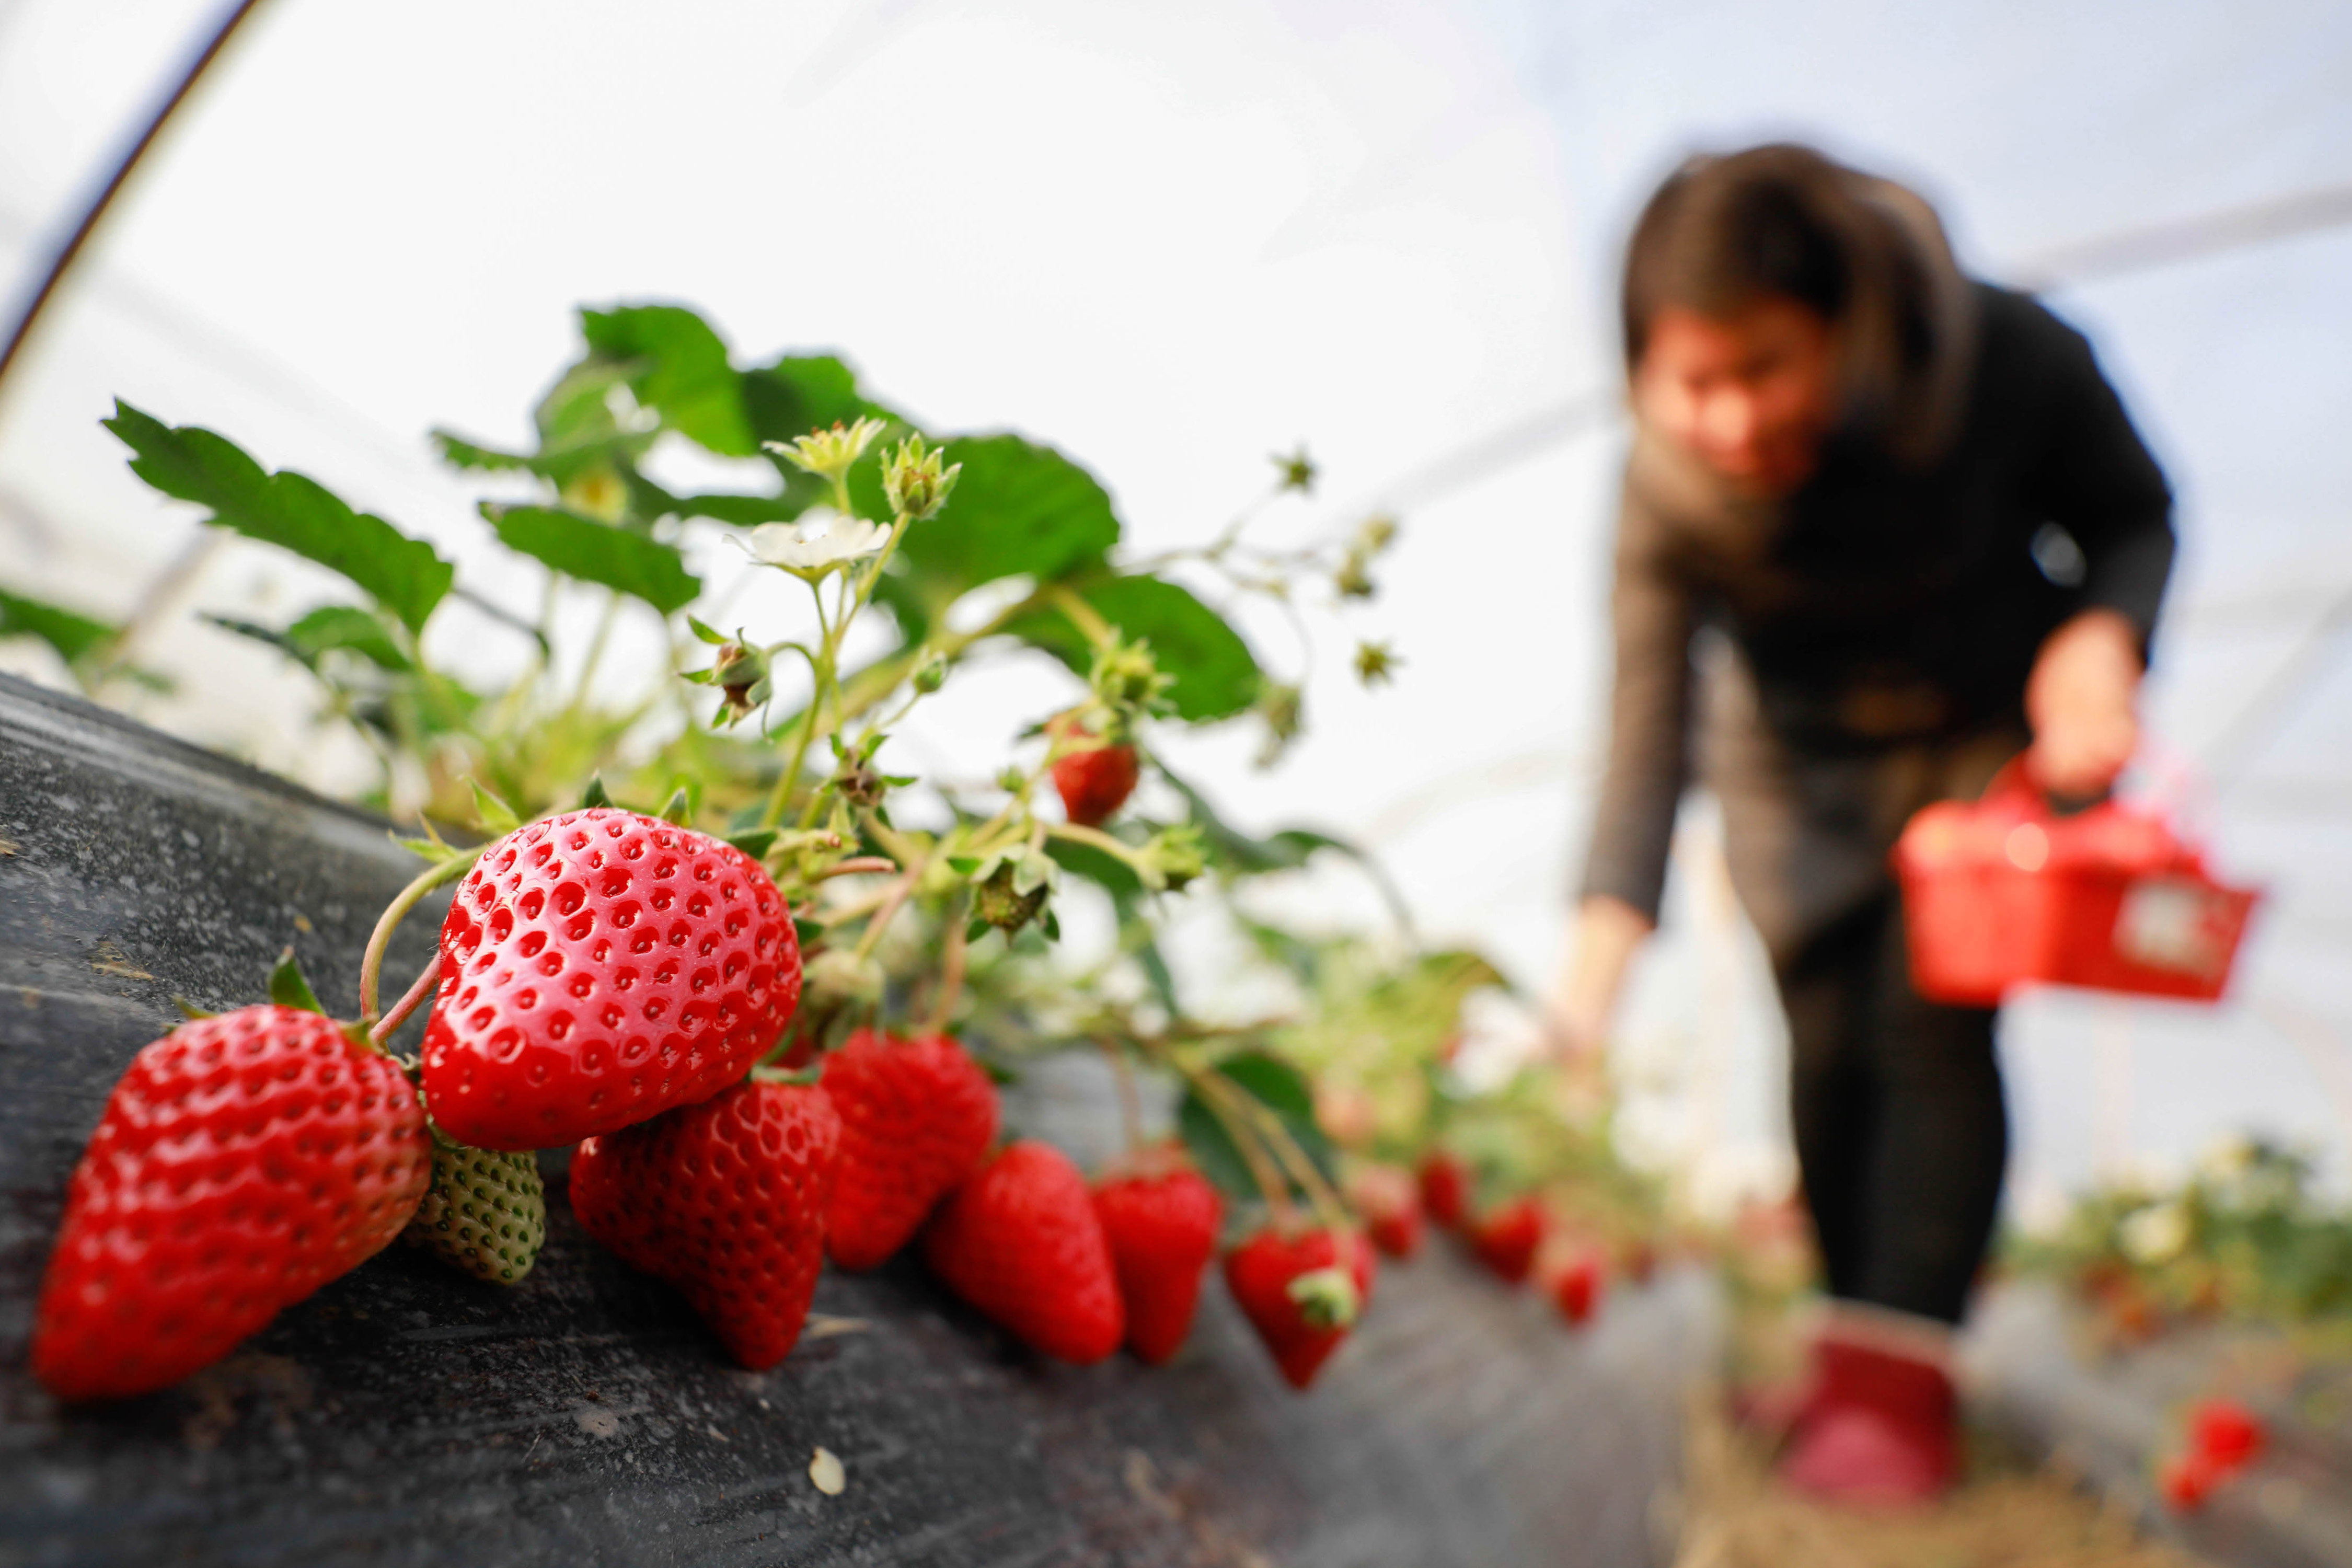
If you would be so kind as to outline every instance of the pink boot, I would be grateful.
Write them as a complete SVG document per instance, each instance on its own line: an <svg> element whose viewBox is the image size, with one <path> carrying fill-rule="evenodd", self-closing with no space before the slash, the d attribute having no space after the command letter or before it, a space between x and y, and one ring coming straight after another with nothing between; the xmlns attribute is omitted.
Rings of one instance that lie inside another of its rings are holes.
<svg viewBox="0 0 2352 1568"><path fill-rule="evenodd" d="M1937 1324L1879 1310L1841 1305L1824 1326L1815 1346L1816 1384L1779 1468L1781 1479L1796 1490L1830 1501L1899 1506L1925 1504L1939 1498L1957 1479L1956 1394L1948 1373L1948 1331Z"/></svg>

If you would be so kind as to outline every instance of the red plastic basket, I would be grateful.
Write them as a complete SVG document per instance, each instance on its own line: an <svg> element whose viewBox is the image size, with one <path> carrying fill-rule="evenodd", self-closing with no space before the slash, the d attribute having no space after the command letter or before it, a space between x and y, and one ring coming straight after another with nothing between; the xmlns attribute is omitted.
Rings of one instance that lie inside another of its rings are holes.
<svg viewBox="0 0 2352 1568"><path fill-rule="evenodd" d="M2207 872L2202 855L2156 816L2111 802L2060 817L2012 762L1975 803L1943 802L1919 812L1907 826L1893 853L1906 903L1908 948L1914 985L1931 1001L1990 1006L2016 984L2043 983L2203 1001L2221 997L2257 892L2221 885Z"/></svg>

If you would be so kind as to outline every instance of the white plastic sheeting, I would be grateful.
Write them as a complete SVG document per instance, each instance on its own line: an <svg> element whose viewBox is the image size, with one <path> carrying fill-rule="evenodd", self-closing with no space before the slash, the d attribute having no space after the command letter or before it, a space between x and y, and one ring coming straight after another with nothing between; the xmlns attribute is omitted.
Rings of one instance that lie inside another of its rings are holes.
<svg viewBox="0 0 2352 1568"><path fill-rule="evenodd" d="M1612 433L1545 441L1542 412L1613 386L1608 300L1621 229L1650 184L1684 151L1790 133L1916 181L1938 199L1969 263L1997 279L2099 237L2352 184L2352 12L2333 4L1723 4L1211 0L1175 8L1018 0L863 5L416 4L389 10L271 0L128 196L0 405L0 580L120 616L193 527L131 479L98 421L118 393L173 421L209 424L435 541L478 587L520 605L537 592L424 448L433 423L505 441L570 345L572 303L670 296L705 308L745 354L840 345L884 392L940 427L1013 425L1057 441L1110 482L1144 547L1204 536L1260 485L1266 453L1306 437L1326 468L1322 500L1270 514L1269 536L1303 536L1444 459L1359 630L1396 639L1406 662L1393 689L1356 690L1344 633L1317 638L1307 744L1267 775L1238 731L1171 746L1254 823L1310 816L1377 841L1434 935L1479 942L1537 985L1549 970L1599 722ZM2177 1160L2219 1129L2251 1125L2342 1148L2352 1129L2352 1006L2340 985L2352 931L2352 632L2324 622L2352 584L2343 498L2352 493L2352 229L2338 226L2054 289L2053 303L2091 331L2179 486L2187 545L2152 699L2158 728L2210 763L2219 792L2199 808L2229 868L2273 891L2236 995L2218 1011L2044 996L2012 1007L2007 1033L2029 1207L2106 1162ZM1666 938L1644 963L1621 1044L1642 1134L1727 1191L1780 1171L1775 1022L1755 953L1706 872L1711 816L1692 812ZM95 175L217 5L189 0L0 0L0 274L28 284ZM264 652L183 616L144 649L182 690L142 702L155 721L338 788L364 774L366 759L305 729L306 690ZM1017 671L988 679L908 743L915 764L980 774L1051 688ZM240 544L209 566L192 605L291 614L335 592L331 582ZM1360 885L1336 872L1297 890L1301 906L1370 920ZM606 679L652 679L658 644L637 626ZM499 658L499 634L453 607L437 632ZM1251 620L1274 663L1302 657L1280 618ZM781 595L752 593L745 615L784 615ZM20 643L0 665L54 676Z"/></svg>

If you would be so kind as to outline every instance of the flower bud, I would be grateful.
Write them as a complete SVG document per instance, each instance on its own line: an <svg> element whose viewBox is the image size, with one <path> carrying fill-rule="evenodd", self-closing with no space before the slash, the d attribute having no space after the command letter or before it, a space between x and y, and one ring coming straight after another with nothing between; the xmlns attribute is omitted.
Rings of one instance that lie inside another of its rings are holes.
<svg viewBox="0 0 2352 1568"><path fill-rule="evenodd" d="M1277 454L1272 458L1280 475L1278 489L1285 490L1293 490L1311 495L1318 471L1303 443L1293 453L1287 456Z"/></svg>
<svg viewBox="0 0 2352 1568"><path fill-rule="evenodd" d="M937 692L943 686L949 668L948 660L937 649L931 649L923 655L912 674L911 682L915 690L927 695Z"/></svg>
<svg viewBox="0 0 2352 1568"><path fill-rule="evenodd" d="M1394 668L1401 661L1388 643L1360 642L1358 647L1354 660L1354 667L1361 683L1367 687L1391 682L1394 678Z"/></svg>
<svg viewBox="0 0 2352 1568"><path fill-rule="evenodd" d="M961 464L942 467L944 448L928 451L920 434L911 436L885 458L883 474L885 493L894 511L917 521L932 518L947 501L961 473Z"/></svg>

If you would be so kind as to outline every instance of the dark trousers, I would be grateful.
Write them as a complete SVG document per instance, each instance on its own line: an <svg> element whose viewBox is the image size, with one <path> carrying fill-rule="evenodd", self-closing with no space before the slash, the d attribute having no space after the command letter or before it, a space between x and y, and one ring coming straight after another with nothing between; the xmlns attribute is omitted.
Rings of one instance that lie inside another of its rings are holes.
<svg viewBox="0 0 2352 1568"><path fill-rule="evenodd" d="M1793 1126L1802 1180L1832 1296L1957 1323L1990 1239L2009 1144L2004 1099L1994 1047L1992 1009L1943 1006L1920 998L1909 984L1900 900L1891 887L1822 930L1775 968L1791 1036Z"/></svg>

